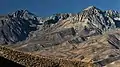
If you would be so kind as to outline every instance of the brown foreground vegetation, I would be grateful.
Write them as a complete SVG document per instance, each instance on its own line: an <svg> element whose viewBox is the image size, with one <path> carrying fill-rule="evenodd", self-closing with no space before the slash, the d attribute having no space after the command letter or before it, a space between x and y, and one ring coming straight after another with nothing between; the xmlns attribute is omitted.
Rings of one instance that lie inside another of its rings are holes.
<svg viewBox="0 0 120 67"><path fill-rule="evenodd" d="M0 46L0 56L10 60L17 63L27 67L94 67L95 66L96 67L94 63L93 65L91 60L91 62L87 62L75 61L68 59L63 59L59 58L49 57L40 56L32 55L31 53L27 53L19 51L9 48L3 47L5 46Z"/></svg>

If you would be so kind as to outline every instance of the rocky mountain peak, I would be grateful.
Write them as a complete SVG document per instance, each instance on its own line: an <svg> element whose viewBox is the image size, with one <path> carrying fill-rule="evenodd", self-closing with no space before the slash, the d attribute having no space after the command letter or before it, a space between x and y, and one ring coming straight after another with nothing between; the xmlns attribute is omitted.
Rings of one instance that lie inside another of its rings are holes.
<svg viewBox="0 0 120 67"><path fill-rule="evenodd" d="M106 10L105 12L107 16L110 16L112 18L120 17L120 13L118 11L112 10Z"/></svg>
<svg viewBox="0 0 120 67"><path fill-rule="evenodd" d="M82 11L102 11L100 9L94 6L90 6L86 8Z"/></svg>
<svg viewBox="0 0 120 67"><path fill-rule="evenodd" d="M8 14L11 16L15 17L22 16L20 15L30 12L28 10L24 10L20 9L22 10L18 10L14 12Z"/></svg>
<svg viewBox="0 0 120 67"><path fill-rule="evenodd" d="M94 6L90 6L88 7L83 10L95 9L97 8Z"/></svg>
<svg viewBox="0 0 120 67"><path fill-rule="evenodd" d="M1 17L0 20L0 44L4 44L15 43L19 41L22 41L26 39L31 31L33 31L37 30L37 25L39 25L39 19L38 21L37 16L31 13L27 10L18 10L14 12L7 15L5 16L7 17Z"/></svg>
<svg viewBox="0 0 120 67"><path fill-rule="evenodd" d="M37 16L36 15L32 13L27 10L18 10L12 13L9 13L8 16L14 18L22 18L27 20L32 19L36 20L37 18Z"/></svg>

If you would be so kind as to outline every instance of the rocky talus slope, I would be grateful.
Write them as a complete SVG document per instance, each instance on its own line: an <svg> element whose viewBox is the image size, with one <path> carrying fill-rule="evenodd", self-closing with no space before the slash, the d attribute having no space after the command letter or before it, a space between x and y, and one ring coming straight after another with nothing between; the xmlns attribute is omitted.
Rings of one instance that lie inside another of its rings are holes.
<svg viewBox="0 0 120 67"><path fill-rule="evenodd" d="M43 18L35 15L32 13L26 10L19 10L17 11L4 16L0 16L0 44L6 47L9 47L16 50L31 53L35 55L39 55L65 59L70 59L73 61L79 61L88 63L91 62L97 65L94 67L99 67L103 66L110 67L110 66L115 67L119 67L120 65L120 39L120 13L116 11L112 10L108 10L104 11L100 9L93 6L89 6L89 7L80 12L76 13L62 13L51 15L53 16Z"/></svg>
<svg viewBox="0 0 120 67"><path fill-rule="evenodd" d="M87 63L88 62L76 61L69 59L65 59L52 57L39 55L35 55L30 53L23 52L11 49L12 48L8 48L1 46L0 47L0 56L12 61L13 61L23 66L28 67L84 67L82 66L87 67L95 66L98 65L91 62Z"/></svg>

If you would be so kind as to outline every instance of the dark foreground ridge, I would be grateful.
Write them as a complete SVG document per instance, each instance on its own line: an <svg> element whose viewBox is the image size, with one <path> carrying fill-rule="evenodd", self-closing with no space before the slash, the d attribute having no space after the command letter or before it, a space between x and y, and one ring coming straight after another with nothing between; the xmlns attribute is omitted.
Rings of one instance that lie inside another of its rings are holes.
<svg viewBox="0 0 120 67"><path fill-rule="evenodd" d="M2 57L0 57L0 66L3 67L26 67L22 65L21 65L10 60L6 59Z"/></svg>
<svg viewBox="0 0 120 67"><path fill-rule="evenodd" d="M90 62L87 62L75 61L67 59L54 58L50 57L38 56L33 55L29 53L26 53L18 51L8 48L1 46L0 47L0 54L1 58L0 59L3 59L2 63L7 64L13 64L13 66L15 66L20 67L18 66L23 67L21 66L25 67L23 66L30 67L82 67L80 66L88 67L88 66L92 67L94 65ZM3 61L7 61L8 62L3 63L5 62Z"/></svg>

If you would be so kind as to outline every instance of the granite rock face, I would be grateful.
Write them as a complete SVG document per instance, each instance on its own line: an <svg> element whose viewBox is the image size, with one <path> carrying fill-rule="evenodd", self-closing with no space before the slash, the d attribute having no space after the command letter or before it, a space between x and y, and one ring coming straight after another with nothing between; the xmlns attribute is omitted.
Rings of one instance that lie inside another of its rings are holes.
<svg viewBox="0 0 120 67"><path fill-rule="evenodd" d="M39 25L39 21L38 21L36 16L33 15L26 10L19 10L15 12L7 15L8 16L1 16L0 21L0 44L4 44L15 43L19 41L23 41L24 40L28 37L29 33L29 32L37 30L37 25Z"/></svg>

